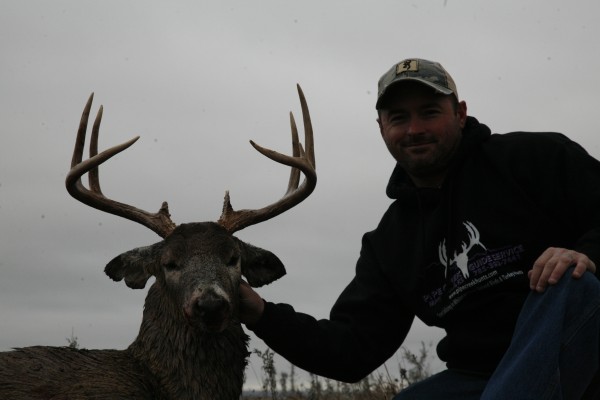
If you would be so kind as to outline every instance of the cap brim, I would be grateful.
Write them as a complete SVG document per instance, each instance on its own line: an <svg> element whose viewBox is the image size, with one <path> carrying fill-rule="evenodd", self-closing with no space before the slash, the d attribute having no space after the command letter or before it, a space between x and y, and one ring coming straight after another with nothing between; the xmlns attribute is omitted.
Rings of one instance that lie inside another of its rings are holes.
<svg viewBox="0 0 600 400"><path fill-rule="evenodd" d="M395 80L386 86L380 95L376 103L376 108L379 109L383 99L384 99L391 89L397 86L401 83L408 81L415 81L423 84L433 89L437 92L441 94L446 95L455 94L452 90L423 79L416 77L410 77L406 76Z"/></svg>

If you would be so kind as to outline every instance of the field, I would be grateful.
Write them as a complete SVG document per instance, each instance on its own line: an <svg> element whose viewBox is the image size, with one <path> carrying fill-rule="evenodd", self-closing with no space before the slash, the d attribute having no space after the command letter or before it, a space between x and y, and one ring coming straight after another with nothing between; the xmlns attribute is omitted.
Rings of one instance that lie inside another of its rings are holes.
<svg viewBox="0 0 600 400"><path fill-rule="evenodd" d="M401 349L401 359L399 363L399 374L395 377L384 364L383 373L369 375L358 383L350 384L320 377L309 373L309 382L297 382L295 367L291 365L289 371L278 373L275 367L273 358L274 354L268 347L265 351L254 349L254 354L258 355L262 362L262 388L258 390L245 390L242 399L265 400L298 400L302 399L317 400L339 400L343 399L360 400L378 400L389 399L409 385L430 376L430 362L431 346L421 342L421 347L417 353L413 353L405 349Z"/></svg>

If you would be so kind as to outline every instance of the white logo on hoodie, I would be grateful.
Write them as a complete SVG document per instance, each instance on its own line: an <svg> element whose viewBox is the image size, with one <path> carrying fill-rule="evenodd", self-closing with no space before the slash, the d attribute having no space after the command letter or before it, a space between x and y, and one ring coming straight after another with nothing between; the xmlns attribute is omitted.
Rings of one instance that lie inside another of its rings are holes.
<svg viewBox="0 0 600 400"><path fill-rule="evenodd" d="M445 278L447 275L449 265L455 264L461 272L465 279L469 277L468 265L469 261L468 252L477 244L487 251L487 249L480 240L480 234L474 225L468 221L463 222L463 224L466 228L469 239L469 243L461 242L462 251L458 254L455 250L452 258L448 260L448 253L446 249L446 239L443 239L438 248L440 263L445 267L444 272Z"/></svg>

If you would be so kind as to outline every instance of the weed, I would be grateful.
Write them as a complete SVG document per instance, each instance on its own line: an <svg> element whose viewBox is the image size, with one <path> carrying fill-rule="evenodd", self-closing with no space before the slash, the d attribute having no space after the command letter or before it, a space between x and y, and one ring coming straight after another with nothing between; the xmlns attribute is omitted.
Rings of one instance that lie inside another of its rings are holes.
<svg viewBox="0 0 600 400"><path fill-rule="evenodd" d="M289 373L281 372L279 376L279 391L277 383L277 373L274 361L274 352L268 348L264 352L256 349L252 352L259 356L262 362L261 368L264 375L262 379L262 393L247 394L244 398L256 400L380 400L389 399L409 385L426 378L431 375L430 366L431 343L427 345L421 341L421 346L416 354L405 348L401 348L400 355L398 377L394 377L385 364L382 369L385 373L371 374L357 383L351 384L328 379L312 374L308 374L308 381L298 385L295 366L291 364Z"/></svg>

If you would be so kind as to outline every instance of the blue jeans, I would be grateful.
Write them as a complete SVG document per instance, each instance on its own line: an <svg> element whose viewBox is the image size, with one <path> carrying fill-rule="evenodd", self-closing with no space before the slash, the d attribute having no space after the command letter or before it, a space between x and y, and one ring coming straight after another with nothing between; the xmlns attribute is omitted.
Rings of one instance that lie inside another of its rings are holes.
<svg viewBox="0 0 600 400"><path fill-rule="evenodd" d="M572 267L557 284L549 287L541 294L533 292L527 297L519 316L510 346L492 376L488 377L464 371L446 370L411 386L395 396L392 400L476 400L574 400L582 398L594 376L600 372L600 282L592 273L585 273L581 279L571 279Z"/></svg>

